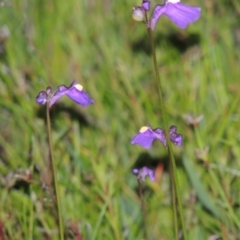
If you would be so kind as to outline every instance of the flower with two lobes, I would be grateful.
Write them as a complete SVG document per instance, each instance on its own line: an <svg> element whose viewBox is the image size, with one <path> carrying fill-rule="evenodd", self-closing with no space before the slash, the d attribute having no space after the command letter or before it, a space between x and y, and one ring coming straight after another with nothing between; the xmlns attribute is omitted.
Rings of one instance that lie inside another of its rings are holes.
<svg viewBox="0 0 240 240"><path fill-rule="evenodd" d="M148 175L151 181L154 182L155 180L155 171L152 169L145 166L143 166L143 167L139 169L140 168L134 168L132 171L135 176L139 179L143 181L145 181L145 177Z"/></svg>
<svg viewBox="0 0 240 240"><path fill-rule="evenodd" d="M82 86L81 85L76 83L76 81L73 81L69 87L68 87L64 85L60 85L55 92L52 92L52 91L51 87L47 87L45 91L41 91L36 98L36 102L39 104L45 105L47 103L50 108L59 98L60 98L65 95L67 96L76 103L84 107L94 103L94 100L90 98L88 94L84 91Z"/></svg>
<svg viewBox="0 0 240 240"><path fill-rule="evenodd" d="M136 136L134 136L131 142L133 144L138 144L144 148L148 149L151 147L154 140L157 139L166 147L167 147L167 144L166 135L165 131L160 128L153 129L149 126L145 126L141 128ZM177 127L175 126L171 126L169 129L169 135L171 142L180 147L181 146L183 141L183 137L182 135L177 133Z"/></svg>
<svg viewBox="0 0 240 240"><path fill-rule="evenodd" d="M132 11L132 16L134 20L139 21L145 21L148 27L150 27L152 31L154 30L157 23L161 15L166 15L171 20L179 27L183 29L184 29L188 26L187 25L198 20L201 14L201 8L187 5L180 2L180 0L165 0L163 4L159 4L155 6L150 17L149 21L146 22L146 10L147 12L150 8L150 1L148 0L143 0L142 5L140 6L134 7Z"/></svg>

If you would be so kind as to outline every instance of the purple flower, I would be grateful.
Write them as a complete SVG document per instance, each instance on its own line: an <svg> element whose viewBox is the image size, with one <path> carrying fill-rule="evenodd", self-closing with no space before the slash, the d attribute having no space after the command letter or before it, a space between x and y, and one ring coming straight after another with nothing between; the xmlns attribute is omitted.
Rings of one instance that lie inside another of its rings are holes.
<svg viewBox="0 0 240 240"><path fill-rule="evenodd" d="M36 98L36 102L43 105L47 103L48 101L50 107L60 98L65 95L66 95L76 103L82 105L80 106L85 107L90 104L92 104L95 102L89 96L83 89L83 88L80 84L76 84L76 81L73 81L69 87L67 87L64 85L60 85L54 93L52 93L52 91L51 87L47 87L46 91L41 91Z"/></svg>
<svg viewBox="0 0 240 240"><path fill-rule="evenodd" d="M166 138L163 130L159 128L158 128L154 130L149 126L143 126L139 131L137 135L133 137L132 141L130 142L133 144L138 144L140 145L144 148L148 149L151 147L154 140L157 139L161 142L162 142L165 147L166 145Z"/></svg>
<svg viewBox="0 0 240 240"><path fill-rule="evenodd" d="M181 147L183 139L182 135L181 134L177 134L176 131L177 131L177 127L175 126L171 126L169 129L170 139L174 144L180 147Z"/></svg>
<svg viewBox="0 0 240 240"><path fill-rule="evenodd" d="M137 178L143 180L141 181L145 181L145 177L148 175L149 176L151 181L154 182L155 180L155 172L154 170L149 168L145 166L139 169L137 168L135 168L132 170L133 174L137 176Z"/></svg>
<svg viewBox="0 0 240 240"><path fill-rule="evenodd" d="M156 5L154 9L150 18L149 25L152 30L154 30L155 26L159 19L162 14L164 14L170 18L177 26L183 29L187 27L187 25L198 20L201 14L201 9L202 8L189 6L181 3L180 0L166 0L164 4L162 5Z"/></svg>
<svg viewBox="0 0 240 240"><path fill-rule="evenodd" d="M151 147L154 140L157 139L166 147L167 147L166 135L164 131L163 130L159 128L153 129L149 126L145 126L141 128L136 136L134 136L131 142L133 144L138 144L142 146L144 148L148 149ZM177 134L176 131L177 131L177 127L175 126L171 126L169 130L170 140L176 145L180 147L182 144L183 138L181 134Z"/></svg>

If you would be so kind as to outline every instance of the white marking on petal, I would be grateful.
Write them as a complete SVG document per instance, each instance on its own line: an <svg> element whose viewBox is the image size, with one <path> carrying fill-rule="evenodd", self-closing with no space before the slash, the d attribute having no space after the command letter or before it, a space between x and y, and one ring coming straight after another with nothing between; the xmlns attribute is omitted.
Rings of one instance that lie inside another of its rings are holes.
<svg viewBox="0 0 240 240"><path fill-rule="evenodd" d="M146 126L145 126L141 127L142 128L138 131L142 133L143 133L147 131L149 128Z"/></svg>
<svg viewBox="0 0 240 240"><path fill-rule="evenodd" d="M167 0L166 3L174 3L172 4L180 2L180 0Z"/></svg>
<svg viewBox="0 0 240 240"><path fill-rule="evenodd" d="M80 91L84 90L83 89L82 85L78 84L74 85L74 87Z"/></svg>

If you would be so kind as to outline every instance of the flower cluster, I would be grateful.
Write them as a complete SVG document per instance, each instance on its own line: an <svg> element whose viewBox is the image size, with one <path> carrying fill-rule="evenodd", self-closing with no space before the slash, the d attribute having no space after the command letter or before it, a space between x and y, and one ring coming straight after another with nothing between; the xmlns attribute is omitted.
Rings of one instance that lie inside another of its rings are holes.
<svg viewBox="0 0 240 240"><path fill-rule="evenodd" d="M144 126L139 130L138 134L133 137L131 143L133 144L137 144L143 147L144 148L149 149L152 145L154 140L156 139L160 141L164 146L165 147L167 147L166 132L160 128L153 129L149 126ZM136 168L133 169L133 174L137 176L139 179L144 180L147 175L149 175L151 181L155 181L155 174L154 170L145 166L141 168L140 169ZM182 146L183 141L183 137L182 135L177 133L177 127L172 125L169 129L169 133L170 141L174 144L178 146Z"/></svg>
<svg viewBox="0 0 240 240"><path fill-rule="evenodd" d="M201 8L187 5L180 2L180 0L164 0L164 4L158 4L154 7L149 19L148 18L147 13L150 9L150 0L143 0L141 6L137 6L132 9L132 16L134 20L144 22L148 28L149 28L153 31L155 28L157 23L162 15L165 15L180 28L184 29L191 23L197 21L201 14ZM144 126L139 130L138 134L133 137L131 143L134 144L138 144L144 148L149 149L152 145L155 139L159 140L166 148L167 146L167 138L166 134L168 134L171 142L176 145L180 147L183 141L183 136L177 133L177 126L171 126L167 133L162 129L160 128L153 129L149 126ZM139 169L134 168L133 173L140 179L144 180L148 174L150 178L153 182L155 179L154 175L154 171L145 166Z"/></svg>
<svg viewBox="0 0 240 240"><path fill-rule="evenodd" d="M153 129L149 126L143 126L139 131L137 135L133 137L132 141L130 142L133 144L138 144L140 145L144 148L148 149L151 147L154 140L157 139L166 147L167 147L166 133L160 128ZM169 129L169 134L171 142L180 147L182 145L183 137L182 135L177 133L177 127L175 126L171 126Z"/></svg>
<svg viewBox="0 0 240 240"><path fill-rule="evenodd" d="M45 105L47 102L50 108L59 98L60 98L65 95L67 96L76 103L84 107L94 103L94 100L90 98L88 94L84 91L82 86L80 84L76 84L76 81L73 81L69 87L68 87L64 85L60 85L55 92L52 92L52 91L51 87L47 87L45 91L41 91L36 98L36 102L39 104Z"/></svg>
<svg viewBox="0 0 240 240"><path fill-rule="evenodd" d="M149 20L147 20L146 16L146 12L149 11L150 7L150 1L148 0L143 0L142 4L143 5L134 7L132 11L132 16L134 20L139 21L143 21L148 24L146 25L151 28L152 32L154 30L157 23L162 15L166 15L171 20L179 27L183 29L185 29L188 25L189 24L198 20L201 14L201 8L187 5L180 2L180 0L165 0L163 4L159 4L155 6L152 12Z"/></svg>

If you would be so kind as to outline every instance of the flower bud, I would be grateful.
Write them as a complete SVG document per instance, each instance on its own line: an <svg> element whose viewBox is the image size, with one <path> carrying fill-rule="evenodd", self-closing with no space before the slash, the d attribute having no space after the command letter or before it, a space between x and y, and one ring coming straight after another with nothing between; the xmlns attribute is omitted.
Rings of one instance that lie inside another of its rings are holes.
<svg viewBox="0 0 240 240"><path fill-rule="evenodd" d="M136 21L144 21L145 17L145 12L143 8L138 6L137 6L133 8L132 11L132 18Z"/></svg>

